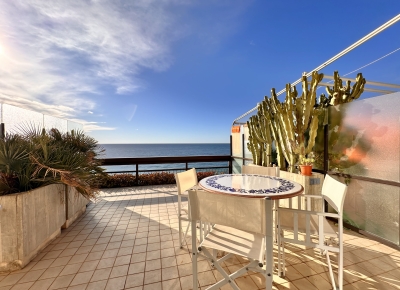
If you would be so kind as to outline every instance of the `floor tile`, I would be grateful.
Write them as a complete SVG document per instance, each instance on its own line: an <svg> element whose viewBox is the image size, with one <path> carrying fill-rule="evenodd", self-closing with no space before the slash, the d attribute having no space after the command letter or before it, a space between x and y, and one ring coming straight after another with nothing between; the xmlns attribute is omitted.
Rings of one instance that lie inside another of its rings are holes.
<svg viewBox="0 0 400 290"><path fill-rule="evenodd" d="M162 186L103 190L98 202L89 204L86 213L67 229L61 231L61 235L35 257L34 261L22 270L11 273L0 273L0 290L19 289L67 289L71 290L88 289L131 289L135 290L152 289L164 289L179 290L192 289L191 241L189 236L182 249L179 246L178 221L176 213L176 187L172 186ZM400 252L349 230L344 230L344 241L345 289L383 289L388 290L400 288ZM331 287L326 258L316 250L290 244L286 244L286 277L274 276L274 289L330 289ZM198 258L199 285L202 289L222 278L221 274L203 258ZM265 277L259 273L252 272L234 280L243 289L263 289L265 285ZM247 259L239 257L233 257L223 262L223 268L229 273L238 270ZM336 255L331 255L335 275L337 271ZM221 289L230 289L230 285L224 285Z"/></svg>
<svg viewBox="0 0 400 290"><path fill-rule="evenodd" d="M109 279L108 281L105 289L108 290L115 290L124 289L125 287L125 282L127 277L125 276L121 277L120 277Z"/></svg>

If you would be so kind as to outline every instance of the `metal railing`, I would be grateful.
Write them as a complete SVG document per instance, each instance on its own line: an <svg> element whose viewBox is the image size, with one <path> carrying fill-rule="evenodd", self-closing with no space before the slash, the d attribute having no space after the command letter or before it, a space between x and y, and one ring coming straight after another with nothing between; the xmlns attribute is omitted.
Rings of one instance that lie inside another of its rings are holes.
<svg viewBox="0 0 400 290"><path fill-rule="evenodd" d="M137 179L141 173L158 172L177 172L187 170L193 167L195 167L197 171L220 171L222 170L228 173L232 173L232 160L230 155L221 155L217 156L184 156L162 157L145 157L123 158L108 158L102 159L102 166L129 165L135 166L135 170L113 171L107 171L108 174L129 173L135 173ZM140 169L139 166L142 165L157 165L160 164L185 164L181 167L171 168L149 169ZM208 163L211 162L228 162L228 166L189 166L190 164L197 163Z"/></svg>

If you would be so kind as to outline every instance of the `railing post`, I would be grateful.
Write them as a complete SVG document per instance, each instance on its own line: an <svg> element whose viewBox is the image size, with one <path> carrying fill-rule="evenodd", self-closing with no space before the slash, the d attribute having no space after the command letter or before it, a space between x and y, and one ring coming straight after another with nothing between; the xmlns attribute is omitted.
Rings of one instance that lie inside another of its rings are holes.
<svg viewBox="0 0 400 290"><path fill-rule="evenodd" d="M245 138L243 132L241 132L242 136L242 159L243 157L242 161L242 165L245 165L245 158L244 160L245 156L245 146L244 148L245 144Z"/></svg>
<svg viewBox="0 0 400 290"><path fill-rule="evenodd" d="M188 162L186 162L185 165L185 169L187 172L188 168Z"/></svg>
<svg viewBox="0 0 400 290"><path fill-rule="evenodd" d="M329 123L324 125L324 157L323 164L324 174L326 175L329 169L329 151L328 153L329 147ZM328 203L325 199L324 201L324 204L325 212L328 212Z"/></svg>
<svg viewBox="0 0 400 290"><path fill-rule="evenodd" d="M2 123L0 125L0 139L4 139L5 137L5 125L6 124Z"/></svg>
<svg viewBox="0 0 400 290"><path fill-rule="evenodd" d="M325 124L324 127L324 155L323 166L324 174L328 174L327 173L329 169L329 151L328 153L329 147L329 124Z"/></svg>
<svg viewBox="0 0 400 290"><path fill-rule="evenodd" d="M232 139L232 133L230 136L230 157L231 157L229 161L229 174L232 174L232 168L233 154Z"/></svg>
<svg viewBox="0 0 400 290"><path fill-rule="evenodd" d="M139 165L140 164L136 163L136 184L139 185Z"/></svg>

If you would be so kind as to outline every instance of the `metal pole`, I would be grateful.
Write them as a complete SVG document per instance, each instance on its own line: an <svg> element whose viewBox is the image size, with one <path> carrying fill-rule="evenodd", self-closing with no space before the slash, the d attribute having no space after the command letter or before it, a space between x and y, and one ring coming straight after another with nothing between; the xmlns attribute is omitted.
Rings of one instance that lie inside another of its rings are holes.
<svg viewBox="0 0 400 290"><path fill-rule="evenodd" d="M232 140L232 133L230 136L230 157L231 157L229 161L229 174L232 174L232 165L233 155Z"/></svg>
<svg viewBox="0 0 400 290"><path fill-rule="evenodd" d="M324 174L328 174L327 173L329 170L329 145L329 124L325 124L327 125L324 125L324 153L323 166Z"/></svg>
<svg viewBox="0 0 400 290"><path fill-rule="evenodd" d="M242 164L245 165L245 158L244 160L245 156L245 146L244 148L245 144L245 138L243 132L241 132L242 136L242 159L243 157L242 162Z"/></svg>
<svg viewBox="0 0 400 290"><path fill-rule="evenodd" d="M136 163L136 184L139 185L139 165L140 164Z"/></svg>
<svg viewBox="0 0 400 290"><path fill-rule="evenodd" d="M0 138L3 139L5 138L5 125L6 124L2 123L0 125Z"/></svg>
<svg viewBox="0 0 400 290"><path fill-rule="evenodd" d="M323 163L324 171L324 175L326 175L329 169L329 151L328 153L329 148L328 143L329 145L329 123L324 125L324 158ZM324 201L324 206L325 212L328 212L328 203L325 199ZM326 113L328 113L327 111Z"/></svg>

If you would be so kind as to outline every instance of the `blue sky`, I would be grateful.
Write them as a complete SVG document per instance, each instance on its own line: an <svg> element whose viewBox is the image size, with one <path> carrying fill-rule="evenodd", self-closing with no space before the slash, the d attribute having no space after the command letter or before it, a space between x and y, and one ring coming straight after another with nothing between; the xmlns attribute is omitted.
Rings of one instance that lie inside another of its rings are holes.
<svg viewBox="0 0 400 290"><path fill-rule="evenodd" d="M136 1L86 0L59 1L35 0L0 1L0 101L10 104L83 123L87 132L101 143L229 143L230 128L233 120L256 105L274 87L279 91L289 82L294 82L305 72L310 71L390 19L400 13L399 0L363 1L244 1L234 0L230 1L140 0ZM336 69L342 76L400 48L400 21L371 40L322 71L331 76ZM369 80L400 84L400 50L360 71ZM356 72L348 76L356 77Z"/></svg>

